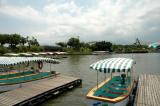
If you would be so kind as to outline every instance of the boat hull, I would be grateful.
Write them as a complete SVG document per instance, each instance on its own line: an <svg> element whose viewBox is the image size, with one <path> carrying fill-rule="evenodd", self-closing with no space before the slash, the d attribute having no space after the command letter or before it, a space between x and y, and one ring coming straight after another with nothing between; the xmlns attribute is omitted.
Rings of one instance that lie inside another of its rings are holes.
<svg viewBox="0 0 160 106"><path fill-rule="evenodd" d="M95 105L95 106L98 106L98 104L101 104L102 106L126 106L128 104L129 101L129 97L127 97L127 98L121 101L116 103L104 102L103 101L97 101L93 103L93 106ZM96 105L97 104L97 105Z"/></svg>
<svg viewBox="0 0 160 106"><path fill-rule="evenodd" d="M127 90L127 93L124 94L112 99L113 98L102 97L104 96L100 97L102 96L96 96L94 95L97 90L99 89L111 80L111 78L108 78L108 79L102 82L98 85L98 88L97 86L90 90L87 95L86 97L90 99L92 99L96 100L96 103L93 103L93 106L99 106L98 104L101 104L103 106L126 106L128 104L130 95L132 94L132 90L134 85L134 83L131 83L126 90ZM97 105L96 104L97 102Z"/></svg>

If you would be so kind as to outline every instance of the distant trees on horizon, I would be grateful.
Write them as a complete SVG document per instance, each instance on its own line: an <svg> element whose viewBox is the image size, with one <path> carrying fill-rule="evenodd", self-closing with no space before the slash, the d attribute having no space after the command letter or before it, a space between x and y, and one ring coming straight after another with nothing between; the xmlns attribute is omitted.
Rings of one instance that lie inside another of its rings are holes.
<svg viewBox="0 0 160 106"><path fill-rule="evenodd" d="M137 37L136 41L137 42L129 45L124 45L112 44L111 42L107 41L98 41L90 43L88 42L81 42L79 38L73 37L69 38L66 42L58 42L57 41L56 46L47 45L43 46L40 46L40 45L36 38L27 36L27 37L22 36L19 34L0 34L0 54L3 54L7 52L32 52L49 51L64 51L72 54L91 54L93 50L94 51L105 51L119 53L126 53L143 52L152 52L153 50L147 47L149 46L145 45L141 45Z"/></svg>
<svg viewBox="0 0 160 106"><path fill-rule="evenodd" d="M8 44L10 48L16 48L18 44L19 45L25 46L23 45L28 44L29 48L31 45L39 46L39 43L36 38L32 37L27 37L29 36L25 37L24 37L19 34L0 34L0 45L3 46L6 44Z"/></svg>
<svg viewBox="0 0 160 106"><path fill-rule="evenodd" d="M90 43L81 42L79 39L80 38L75 38L73 37L71 38L66 42L61 42L55 43L59 46L62 47L62 50L70 52L79 52L80 54L87 53L91 53L93 51L105 51L119 53L142 53L153 52L153 50L146 45L144 44L142 45L137 37L136 42L136 43L126 45L120 44L122 45L116 44L112 44L111 42L105 41L98 41Z"/></svg>
<svg viewBox="0 0 160 106"><path fill-rule="evenodd" d="M42 49L39 44L39 43L36 38L32 37L27 37L29 36L25 37L21 36L23 35L17 34L0 34L0 54L3 54L7 52L21 52L36 51L41 51Z"/></svg>
<svg viewBox="0 0 160 106"><path fill-rule="evenodd" d="M69 41L66 42L61 42L55 43L59 46L62 47L64 51L73 52L78 52L83 54L87 54L92 52L93 51L107 51L111 52L112 50L112 44L111 42L103 41L99 41L91 44L89 43L82 42L78 39L80 38L75 38L73 37L67 40Z"/></svg>

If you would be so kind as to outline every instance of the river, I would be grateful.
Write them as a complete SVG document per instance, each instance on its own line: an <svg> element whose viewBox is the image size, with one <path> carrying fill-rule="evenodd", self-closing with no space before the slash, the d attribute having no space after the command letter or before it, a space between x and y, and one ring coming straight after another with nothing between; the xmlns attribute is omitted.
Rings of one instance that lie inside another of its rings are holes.
<svg viewBox="0 0 160 106"><path fill-rule="evenodd" d="M158 53L149 53L145 54L117 54L99 55L71 55L67 57L69 58L60 59L61 63L59 64L52 65L52 69L59 72L64 75L70 76L77 77L81 78L83 80L82 84L82 88L76 88L71 91L65 93L57 97L58 98L51 99L46 102L41 105L43 106L93 106L91 105L95 102L92 100L88 99L87 100L85 96L89 89L90 89L96 85L96 71L89 68L89 65L99 60L112 57L124 57L133 58L136 62L134 70L136 76L138 76L140 74L145 74L143 73L152 74L160 74L160 54ZM103 80L105 77L103 73L99 73L99 81Z"/></svg>

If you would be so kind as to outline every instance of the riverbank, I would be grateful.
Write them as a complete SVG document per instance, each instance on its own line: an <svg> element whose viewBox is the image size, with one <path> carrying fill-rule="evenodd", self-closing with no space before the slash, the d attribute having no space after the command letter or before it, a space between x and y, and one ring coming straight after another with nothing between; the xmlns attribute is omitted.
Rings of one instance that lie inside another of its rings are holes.
<svg viewBox="0 0 160 106"><path fill-rule="evenodd" d="M46 52L41 52L37 53L33 52L35 53L28 52L30 53L12 53L0 54L0 56L23 56L27 57L38 56L51 56L56 57L61 56L65 58L66 56L71 55L101 55L116 54L132 54L133 53L134 54L141 53L139 54L144 53L160 53L160 52L155 52L141 51L133 51L131 52L112 52L100 53L96 53L94 52L88 53L74 52L70 53L64 52L61 54L55 54L55 52L48 52L50 53Z"/></svg>

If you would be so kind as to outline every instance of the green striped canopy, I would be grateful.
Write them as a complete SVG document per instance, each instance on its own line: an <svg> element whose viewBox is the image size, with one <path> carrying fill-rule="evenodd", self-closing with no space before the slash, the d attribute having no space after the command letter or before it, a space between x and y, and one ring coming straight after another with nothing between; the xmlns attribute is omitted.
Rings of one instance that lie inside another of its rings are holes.
<svg viewBox="0 0 160 106"><path fill-rule="evenodd" d="M130 71L132 67L133 64L135 64L135 61L133 59L125 58L110 58L102 60L101 60L97 62L90 65L90 68L97 70L100 70L98 71L106 73L117 72L123 72Z"/></svg>
<svg viewBox="0 0 160 106"><path fill-rule="evenodd" d="M1 67L14 65L27 63L30 62L39 62L40 60L40 62L55 63L59 63L59 61L55 59L40 57L0 57L0 65Z"/></svg>

